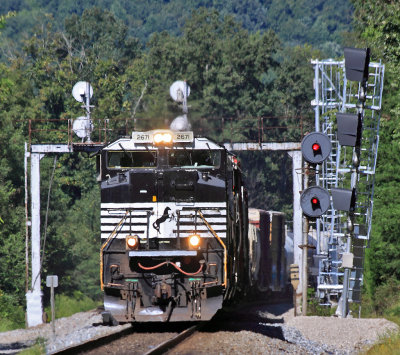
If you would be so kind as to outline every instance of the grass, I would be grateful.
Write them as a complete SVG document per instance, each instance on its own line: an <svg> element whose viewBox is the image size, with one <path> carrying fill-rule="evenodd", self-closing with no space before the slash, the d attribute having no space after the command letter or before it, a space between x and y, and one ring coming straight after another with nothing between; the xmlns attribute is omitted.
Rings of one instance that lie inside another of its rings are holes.
<svg viewBox="0 0 400 355"><path fill-rule="evenodd" d="M18 353L18 354L23 355L42 355L46 353L45 350L45 339L43 338L37 338L36 340L36 344L33 346Z"/></svg>
<svg viewBox="0 0 400 355"><path fill-rule="evenodd" d="M18 353L20 355L40 355L45 354L45 349L40 345L34 345L33 347L26 349Z"/></svg>
<svg viewBox="0 0 400 355"><path fill-rule="evenodd" d="M25 323L23 322L17 322L11 319L0 317L0 332L4 332L16 329L24 328L25 327Z"/></svg>
<svg viewBox="0 0 400 355"><path fill-rule="evenodd" d="M3 293L0 289L0 332L3 332L16 329L25 327L25 312L24 307L17 303L16 298L9 294Z"/></svg>
<svg viewBox="0 0 400 355"><path fill-rule="evenodd" d="M25 328L25 307L16 302L15 298L0 291L0 332L4 332L16 329ZM75 291L72 296L61 294L55 296L55 310L56 318L67 317L79 312L87 311L96 308L100 303L99 301L95 301L90 298L79 291ZM51 319L51 307L49 306L44 309L49 317L49 322Z"/></svg>
<svg viewBox="0 0 400 355"><path fill-rule="evenodd" d="M400 330L387 336L383 337L370 349L364 354L369 355L400 355ZM400 317L397 312L393 312L393 309L398 309L398 305L388 310L384 313L384 317L390 321L395 322L400 328ZM395 313L395 315L392 314Z"/></svg>
<svg viewBox="0 0 400 355"><path fill-rule="evenodd" d="M363 316L370 317L383 317L395 323L400 327L400 281L393 279L389 279L386 284L382 285L376 289L374 300L367 296L369 295L364 295L363 299L363 303L366 307L363 308ZM400 330L381 338L377 343L368 350L365 354L370 355L400 355Z"/></svg>
<svg viewBox="0 0 400 355"><path fill-rule="evenodd" d="M400 332L398 332L386 337L382 339L364 354L369 355L400 355Z"/></svg>
<svg viewBox="0 0 400 355"><path fill-rule="evenodd" d="M55 313L56 319L58 318L67 317L79 312L82 312L94 309L100 304L99 301L95 301L90 298L79 291L74 291L73 296L69 296L64 294L56 295L55 298ZM49 322L51 319L51 307L49 306L44 309L49 317Z"/></svg>

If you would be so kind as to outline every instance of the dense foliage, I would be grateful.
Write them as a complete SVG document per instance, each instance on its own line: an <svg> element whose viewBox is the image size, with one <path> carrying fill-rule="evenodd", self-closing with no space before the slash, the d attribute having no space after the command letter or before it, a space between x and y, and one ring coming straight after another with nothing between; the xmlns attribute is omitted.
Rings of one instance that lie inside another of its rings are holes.
<svg viewBox="0 0 400 355"><path fill-rule="evenodd" d="M9 22L3 34L4 46L3 55L7 56L12 48L19 47L22 39L29 37L36 31L35 26L46 22L46 16L50 15L54 18L59 30L63 29L65 19L73 15L80 17L86 9L96 6L109 11L117 18L124 22L128 29L130 35L140 40L143 44L147 42L152 34L165 31L175 36L183 32L186 22L191 16L192 11L201 7L216 9L222 17L230 14L248 30L264 32L271 28L283 41L295 45L309 43L334 55L341 55L340 38L343 32L350 31L351 25L352 8L348 0L299 0L295 1L287 0L188 0L150 1L114 0L89 0L85 1L65 0L1 0L0 5L0 14L10 11L17 11L17 16Z"/></svg>
<svg viewBox="0 0 400 355"><path fill-rule="evenodd" d="M378 312L384 312L383 303L388 307L393 306L399 316L400 302L395 296L400 288L400 195L399 191L400 177L398 173L400 165L400 145L398 141L400 121L400 54L399 50L400 30L400 6L399 2L382 0L370 1L353 0L355 8L355 25L361 41L366 45L370 46L375 58L382 59L385 64L385 85L383 113L382 117L375 192L373 226L371 245L368 254L368 265L367 281L368 291ZM385 292L392 295L388 297L382 296ZM387 292L387 290L398 290L395 292ZM398 303L393 305L393 300Z"/></svg>

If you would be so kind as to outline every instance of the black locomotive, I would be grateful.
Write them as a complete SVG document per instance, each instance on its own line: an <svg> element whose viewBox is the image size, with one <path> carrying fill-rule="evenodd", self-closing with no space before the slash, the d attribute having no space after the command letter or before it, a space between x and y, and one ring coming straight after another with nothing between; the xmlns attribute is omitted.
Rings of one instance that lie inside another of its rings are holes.
<svg viewBox="0 0 400 355"><path fill-rule="evenodd" d="M250 281L247 197L236 158L223 147L206 138L194 137L193 132L173 132L166 129L146 132L133 132L131 137L121 138L105 147L99 156L99 180L101 184L101 286L104 291L104 320L116 322L202 320L210 319L223 304L248 291Z"/></svg>

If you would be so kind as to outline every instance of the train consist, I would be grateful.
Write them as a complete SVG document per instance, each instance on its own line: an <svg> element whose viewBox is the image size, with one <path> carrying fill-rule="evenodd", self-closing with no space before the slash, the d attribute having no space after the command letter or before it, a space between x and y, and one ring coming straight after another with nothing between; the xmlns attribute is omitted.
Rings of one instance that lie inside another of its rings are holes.
<svg viewBox="0 0 400 355"><path fill-rule="evenodd" d="M250 284L262 291L278 291L281 286L281 257L274 254L283 252L284 236L275 244L268 240L274 220L266 211L252 210L249 235L247 197L237 159L223 147L206 138L194 137L193 132L175 132L167 130L157 130L146 132L133 132L131 137L121 138L103 148L98 157L98 169L101 188L101 232L102 244L100 254L101 286L104 291L104 322L111 322L209 320L223 304L251 292Z"/></svg>

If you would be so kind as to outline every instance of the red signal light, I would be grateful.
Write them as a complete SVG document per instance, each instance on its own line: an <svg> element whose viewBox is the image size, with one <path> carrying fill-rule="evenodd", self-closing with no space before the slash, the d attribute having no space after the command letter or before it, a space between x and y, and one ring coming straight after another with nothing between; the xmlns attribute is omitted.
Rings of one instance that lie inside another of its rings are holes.
<svg viewBox="0 0 400 355"><path fill-rule="evenodd" d="M320 151L321 149L321 148L320 144L316 143L315 142L312 146L312 150L315 152Z"/></svg>
<svg viewBox="0 0 400 355"><path fill-rule="evenodd" d="M301 143L301 151L304 158L308 163L313 164L320 164L327 159L331 151L332 147L331 139L327 134L320 132L313 132L306 135L303 139Z"/></svg>
<svg viewBox="0 0 400 355"><path fill-rule="evenodd" d="M311 199L311 202L314 207L315 206L319 204L319 202L318 198L314 197Z"/></svg>

